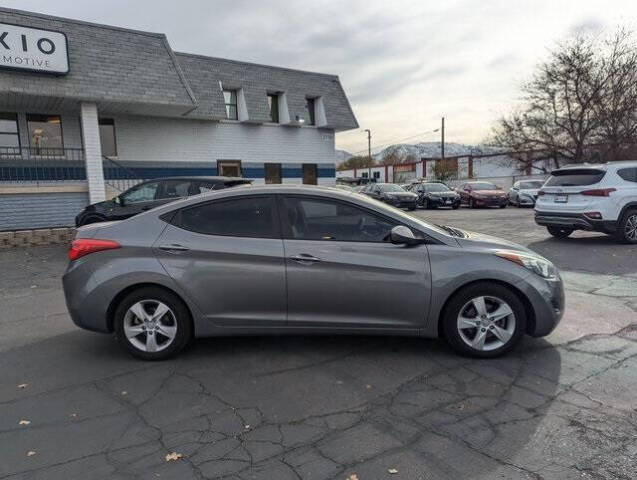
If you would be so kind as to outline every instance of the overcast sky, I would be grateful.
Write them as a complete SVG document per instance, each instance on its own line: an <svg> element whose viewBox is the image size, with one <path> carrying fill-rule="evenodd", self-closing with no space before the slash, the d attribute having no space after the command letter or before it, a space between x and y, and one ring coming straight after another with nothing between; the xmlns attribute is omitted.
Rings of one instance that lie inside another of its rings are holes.
<svg viewBox="0 0 637 480"><path fill-rule="evenodd" d="M430 132L439 126L441 115L446 116L446 140L473 144L486 138L495 119L510 108L518 97L518 87L555 42L579 31L612 31L618 23L635 29L637 21L637 0L478 0L348 1L146 0L140 1L4 0L4 6L167 34L173 50L338 74L362 129L338 134L336 138L337 146L354 153L366 148L365 127L372 130L373 144L379 145L405 139L409 142L438 140L438 133Z"/></svg>

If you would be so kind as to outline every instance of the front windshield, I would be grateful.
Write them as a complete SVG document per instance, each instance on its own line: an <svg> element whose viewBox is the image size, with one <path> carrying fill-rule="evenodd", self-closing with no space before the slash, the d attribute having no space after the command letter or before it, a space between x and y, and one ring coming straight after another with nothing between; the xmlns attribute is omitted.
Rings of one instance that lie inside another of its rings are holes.
<svg viewBox="0 0 637 480"><path fill-rule="evenodd" d="M449 237L449 232L438 226L425 221L418 217L410 215L398 208L394 207L365 195L358 195L357 198L365 202L371 203L376 209L393 217L414 222L424 228L432 230L438 233Z"/></svg>
<svg viewBox="0 0 637 480"><path fill-rule="evenodd" d="M494 184L487 182L477 182L475 183L471 183L470 185L473 191L474 190L497 190L497 188Z"/></svg>
<svg viewBox="0 0 637 480"><path fill-rule="evenodd" d="M423 185L425 192L443 192L451 190L445 185L443 184L425 184L427 185Z"/></svg>
<svg viewBox="0 0 637 480"><path fill-rule="evenodd" d="M382 192L405 192L405 188L404 190L401 186L394 184L383 184L378 186Z"/></svg>
<svg viewBox="0 0 637 480"><path fill-rule="evenodd" d="M525 182L520 182L519 187L521 189L538 189L542 187L542 182L540 181L523 181Z"/></svg>

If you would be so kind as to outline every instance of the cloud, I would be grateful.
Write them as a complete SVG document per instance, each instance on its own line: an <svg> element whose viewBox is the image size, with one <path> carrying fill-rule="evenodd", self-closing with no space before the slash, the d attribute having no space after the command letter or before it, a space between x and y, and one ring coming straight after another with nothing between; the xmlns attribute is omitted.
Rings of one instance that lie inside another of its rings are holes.
<svg viewBox="0 0 637 480"><path fill-rule="evenodd" d="M598 18L588 18L574 24L570 27L569 32L572 35L582 35L591 33L595 33L599 32L605 28L605 22Z"/></svg>

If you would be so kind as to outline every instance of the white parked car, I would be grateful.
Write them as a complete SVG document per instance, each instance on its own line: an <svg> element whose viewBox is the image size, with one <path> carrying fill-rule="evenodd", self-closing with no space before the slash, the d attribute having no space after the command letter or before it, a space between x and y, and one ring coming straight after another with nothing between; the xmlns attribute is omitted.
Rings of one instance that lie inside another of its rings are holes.
<svg viewBox="0 0 637 480"><path fill-rule="evenodd" d="M510 204L520 207L525 206L534 206L538 195L538 193L544 182L541 180L520 180L515 182L508 192L508 199Z"/></svg>
<svg viewBox="0 0 637 480"><path fill-rule="evenodd" d="M550 234L559 238L565 238L575 230L585 230L601 232L615 236L620 242L637 244L637 161L622 161L596 165L586 164L568 166L554 171L539 192L535 207L535 219L537 224L546 226Z"/></svg>

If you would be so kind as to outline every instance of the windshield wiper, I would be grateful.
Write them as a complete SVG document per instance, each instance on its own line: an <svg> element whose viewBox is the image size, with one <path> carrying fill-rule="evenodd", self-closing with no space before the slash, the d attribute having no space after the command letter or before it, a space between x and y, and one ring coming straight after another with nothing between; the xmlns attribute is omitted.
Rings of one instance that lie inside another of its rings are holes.
<svg viewBox="0 0 637 480"><path fill-rule="evenodd" d="M466 238L466 236L461 230L445 225L439 225L437 224L435 225L450 233L452 236L456 236L462 238Z"/></svg>

